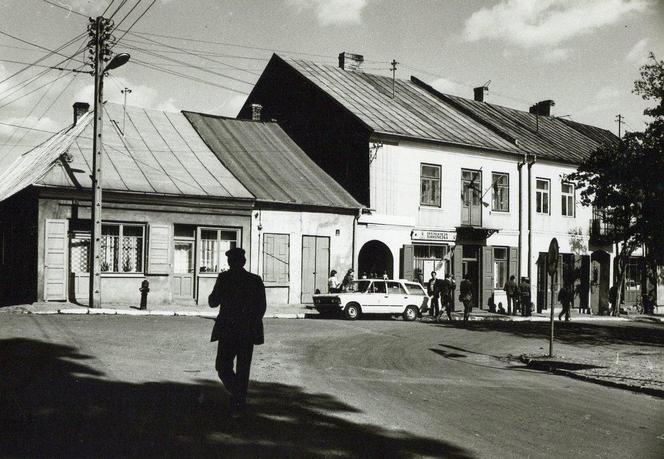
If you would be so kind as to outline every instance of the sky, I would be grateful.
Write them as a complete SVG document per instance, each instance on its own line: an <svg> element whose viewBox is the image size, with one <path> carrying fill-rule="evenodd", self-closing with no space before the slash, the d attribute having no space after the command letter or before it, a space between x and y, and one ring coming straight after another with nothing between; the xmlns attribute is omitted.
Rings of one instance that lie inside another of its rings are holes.
<svg viewBox="0 0 664 459"><path fill-rule="evenodd" d="M335 66L342 50L365 56L364 71L389 76L390 60L397 60L397 78L419 77L443 92L472 98L472 88L490 81L487 101L524 110L539 100L554 99L553 114L617 132L616 114L624 115L623 130L641 130L647 120L642 113L647 104L631 91L650 50L664 60L664 0L276 0L112 0L0 0L0 171L21 154L72 122L72 104L77 101L92 102L93 78L87 74L27 65L47 56L37 65L84 69L85 53L62 63L79 49L85 51L86 37L82 36L60 51L66 57L48 53L87 31L88 16L112 16L119 29L112 33L119 41L113 51L132 54L128 64L110 72L104 83L104 100L123 103L122 88L130 88L126 104L171 111L188 110L234 117L273 53Z"/></svg>

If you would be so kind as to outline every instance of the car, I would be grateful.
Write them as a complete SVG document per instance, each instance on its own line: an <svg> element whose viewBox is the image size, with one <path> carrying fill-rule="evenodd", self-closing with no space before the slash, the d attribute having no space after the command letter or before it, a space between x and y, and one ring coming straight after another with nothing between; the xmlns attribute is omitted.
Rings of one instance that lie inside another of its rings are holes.
<svg viewBox="0 0 664 459"><path fill-rule="evenodd" d="M429 299L423 287L418 283L405 280L362 279L351 282L346 290L339 292L313 295L314 308L321 314L342 313L346 319L354 320L365 314L401 314L406 321L414 321L427 307Z"/></svg>

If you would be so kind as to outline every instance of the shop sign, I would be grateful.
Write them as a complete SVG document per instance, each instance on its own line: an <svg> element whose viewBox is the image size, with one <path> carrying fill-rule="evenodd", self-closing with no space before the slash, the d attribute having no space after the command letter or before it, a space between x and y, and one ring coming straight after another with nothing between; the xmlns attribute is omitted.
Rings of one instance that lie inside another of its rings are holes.
<svg viewBox="0 0 664 459"><path fill-rule="evenodd" d="M417 230L413 230L411 233L411 240L436 241L456 241L456 232L439 231Z"/></svg>

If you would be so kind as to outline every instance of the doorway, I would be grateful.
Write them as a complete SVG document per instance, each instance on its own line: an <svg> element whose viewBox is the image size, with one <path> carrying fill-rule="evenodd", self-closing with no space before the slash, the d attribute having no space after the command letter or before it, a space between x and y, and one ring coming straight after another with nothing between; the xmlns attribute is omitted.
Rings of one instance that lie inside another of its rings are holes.
<svg viewBox="0 0 664 459"><path fill-rule="evenodd" d="M610 255L604 251L597 251L591 254L590 281L591 306L592 313L597 314L607 311L609 303L608 296L610 277Z"/></svg>
<svg viewBox="0 0 664 459"><path fill-rule="evenodd" d="M482 173L478 170L462 170L461 183L461 225L481 226L482 206L481 202L482 178Z"/></svg>
<svg viewBox="0 0 664 459"><path fill-rule="evenodd" d="M173 295L175 299L187 299L192 300L194 297L194 286L195 264L194 260L195 248L194 240L174 239L174 246L173 275L172 279L173 285Z"/></svg>
<svg viewBox="0 0 664 459"><path fill-rule="evenodd" d="M301 303L312 303L312 296L317 290L323 293L327 293L327 280L329 275L330 265L330 238L318 236L303 236L302 241L302 271L301 280L302 284L301 299Z"/></svg>
<svg viewBox="0 0 664 459"><path fill-rule="evenodd" d="M377 240L372 240L363 245L358 255L358 272L359 276L365 275L368 277L375 277L382 278L385 272L391 280L393 277L393 256L388 246L382 242Z"/></svg>
<svg viewBox="0 0 664 459"><path fill-rule="evenodd" d="M472 304L474 308L478 307L480 298L479 294L481 281L479 274L479 247L477 246L464 245L462 249L462 278L466 278L467 275L471 283L473 297Z"/></svg>

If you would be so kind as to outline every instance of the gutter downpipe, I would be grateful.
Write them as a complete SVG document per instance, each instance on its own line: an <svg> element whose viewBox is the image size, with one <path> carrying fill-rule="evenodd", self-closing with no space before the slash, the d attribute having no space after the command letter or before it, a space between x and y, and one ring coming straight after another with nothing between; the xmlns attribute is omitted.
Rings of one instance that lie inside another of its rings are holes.
<svg viewBox="0 0 664 459"><path fill-rule="evenodd" d="M528 164L528 276L532 291L533 280L532 277L532 174L531 170L533 165L537 160L536 155L531 155Z"/></svg>
<svg viewBox="0 0 664 459"><path fill-rule="evenodd" d="M523 258L522 245L523 247L523 223L522 225L523 217L523 198L522 200L523 192L523 183L522 168L526 163L527 165L528 153L523 153L523 159L517 163L518 172L519 176L518 211L518 228L519 232L518 243L518 255L520 261ZM518 274L517 279L519 283L522 276L522 268L521 263L519 260L518 267Z"/></svg>

